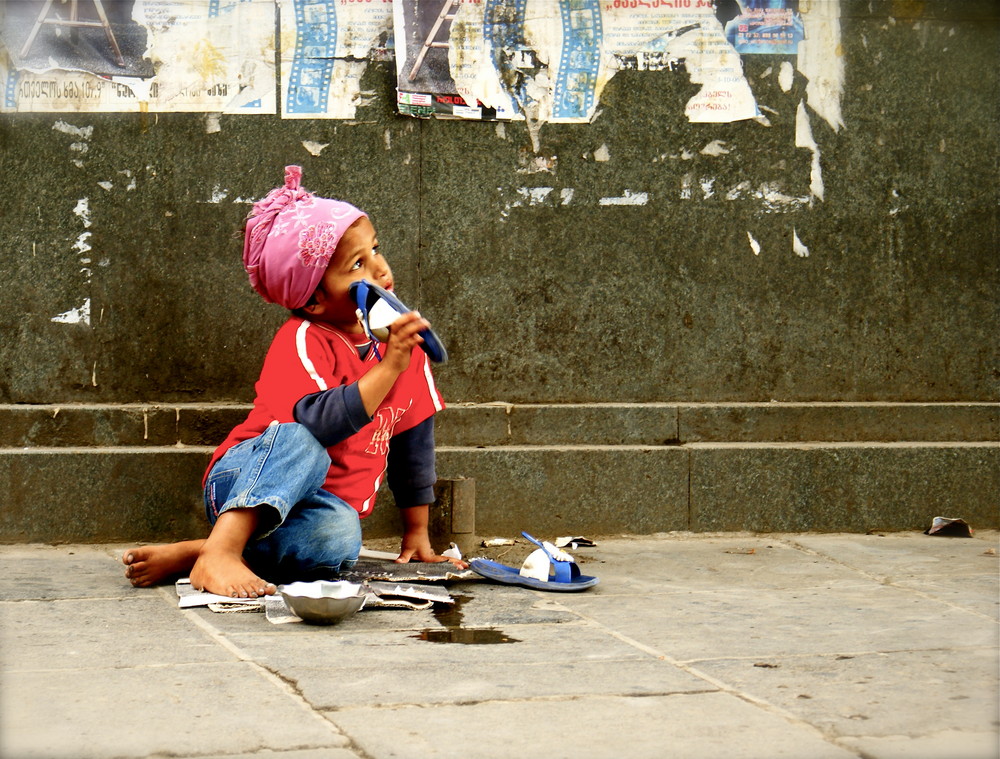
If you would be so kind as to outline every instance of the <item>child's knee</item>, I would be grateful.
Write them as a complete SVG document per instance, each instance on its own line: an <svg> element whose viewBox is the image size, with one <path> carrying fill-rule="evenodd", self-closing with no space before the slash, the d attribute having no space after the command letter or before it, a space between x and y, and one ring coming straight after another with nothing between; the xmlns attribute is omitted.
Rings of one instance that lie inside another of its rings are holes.
<svg viewBox="0 0 1000 759"><path fill-rule="evenodd" d="M307 562L309 566L304 568L312 572L320 572L328 569L336 572L345 570L351 567L356 563L361 547L361 537L360 528L356 531L331 526L329 529L321 529L316 532L311 541L311 548Z"/></svg>
<svg viewBox="0 0 1000 759"><path fill-rule="evenodd" d="M276 444L293 449L297 455L313 459L319 464L329 468L329 455L327 451L311 432L302 424L291 422L273 425Z"/></svg>

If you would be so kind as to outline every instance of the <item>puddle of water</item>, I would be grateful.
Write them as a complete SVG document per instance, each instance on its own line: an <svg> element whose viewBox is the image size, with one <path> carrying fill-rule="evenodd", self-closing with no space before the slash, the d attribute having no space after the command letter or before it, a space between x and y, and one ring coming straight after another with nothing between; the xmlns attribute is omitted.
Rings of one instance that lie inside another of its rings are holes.
<svg viewBox="0 0 1000 759"><path fill-rule="evenodd" d="M441 629L426 629L411 637L430 642L441 643L480 644L496 644L521 642L519 640L508 636L501 631L493 628L445 628Z"/></svg>
<svg viewBox="0 0 1000 759"><path fill-rule="evenodd" d="M430 642L441 643L480 644L496 644L521 642L517 639L510 637L501 631L494 628L462 628L463 615L462 608L470 597L456 595L454 604L434 606L433 615L443 627L439 629L426 629L411 637Z"/></svg>
<svg viewBox="0 0 1000 759"><path fill-rule="evenodd" d="M438 604L433 607L432 612L435 617L440 624L445 627L458 628L462 627L463 616L462 609L471 597L462 595L453 595L454 604Z"/></svg>

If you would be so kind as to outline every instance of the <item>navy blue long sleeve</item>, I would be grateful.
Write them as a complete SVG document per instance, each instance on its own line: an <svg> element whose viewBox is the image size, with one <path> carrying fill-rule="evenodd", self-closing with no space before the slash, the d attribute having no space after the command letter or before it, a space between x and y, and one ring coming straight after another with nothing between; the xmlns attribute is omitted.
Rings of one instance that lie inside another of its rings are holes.
<svg viewBox="0 0 1000 759"><path fill-rule="evenodd" d="M392 491L398 507L404 508L434 503L434 485L437 479L435 465L434 430L434 417L431 416L416 426L391 438L388 456L388 485Z"/></svg>
<svg viewBox="0 0 1000 759"><path fill-rule="evenodd" d="M339 386L305 396L296 403L293 410L293 418L308 429L324 447L329 447L338 443L357 432L373 420L365 410L358 386L356 382L347 385Z"/></svg>

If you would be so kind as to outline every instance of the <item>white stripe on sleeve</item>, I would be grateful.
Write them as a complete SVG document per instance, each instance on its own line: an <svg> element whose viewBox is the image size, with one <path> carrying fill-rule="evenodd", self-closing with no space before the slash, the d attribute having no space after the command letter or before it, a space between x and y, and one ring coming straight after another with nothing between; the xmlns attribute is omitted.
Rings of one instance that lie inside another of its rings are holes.
<svg viewBox="0 0 1000 759"><path fill-rule="evenodd" d="M366 516L373 510L373 504L372 502L376 495L381 484L383 474L386 472L383 469L383 473L375 480L374 489L371 495L363 502L361 511L360 512L360 516Z"/></svg>
<svg viewBox="0 0 1000 759"><path fill-rule="evenodd" d="M310 322L304 320L300 325L296 333L296 348L299 359L303 367L309 375L317 384L319 390L324 391L328 389L327 383L317 372L313 363L308 355L306 345L306 335Z"/></svg>
<svg viewBox="0 0 1000 759"><path fill-rule="evenodd" d="M430 366L430 362L424 359L423 370L430 394L436 411L442 411L443 407L440 401L439 397L431 371Z"/></svg>

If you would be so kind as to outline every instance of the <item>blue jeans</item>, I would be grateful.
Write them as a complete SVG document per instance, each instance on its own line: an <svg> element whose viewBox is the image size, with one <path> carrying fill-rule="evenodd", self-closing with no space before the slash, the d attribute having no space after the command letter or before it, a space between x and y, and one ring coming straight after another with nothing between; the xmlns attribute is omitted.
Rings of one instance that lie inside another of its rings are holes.
<svg viewBox="0 0 1000 759"><path fill-rule="evenodd" d="M271 425L259 436L234 446L214 465L206 481L204 494L207 518L214 525L220 514L231 509L259 508L259 528L242 554L255 572L267 581L279 583L332 577L356 564L361 545L361 529L357 511L341 499L322 489L330 463L328 452L304 426L293 423Z"/></svg>

